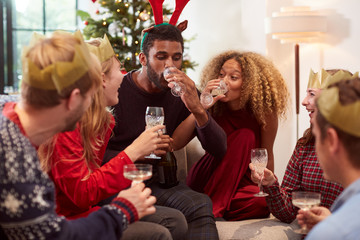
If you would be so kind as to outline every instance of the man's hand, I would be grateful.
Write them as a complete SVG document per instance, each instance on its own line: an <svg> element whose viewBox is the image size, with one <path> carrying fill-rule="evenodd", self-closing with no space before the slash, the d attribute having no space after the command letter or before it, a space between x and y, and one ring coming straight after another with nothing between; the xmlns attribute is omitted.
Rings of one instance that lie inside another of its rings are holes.
<svg viewBox="0 0 360 240"><path fill-rule="evenodd" d="M197 89L193 80L188 77L185 73L178 69L174 69L172 73L169 75L169 79L173 80L171 81L179 82L183 83L186 87L186 91L185 92L181 97L182 100L185 105L188 109L194 116L199 126L203 126L208 120L208 117L206 111L201 104L199 98ZM168 85L171 88L173 85L170 81Z"/></svg>
<svg viewBox="0 0 360 240"><path fill-rule="evenodd" d="M149 188L145 188L145 187L144 183L138 183L131 187L131 188L124 190L119 193L117 197L121 197L126 199L132 203L136 209L139 217L139 219L147 215L155 213L156 210L154 206L156 199L155 197L150 195L151 194L151 190Z"/></svg>
<svg viewBox="0 0 360 240"><path fill-rule="evenodd" d="M158 146L154 153L159 156L163 155L167 152L172 152L173 150L173 140L169 135L163 134L165 135L160 135L160 143L156 146Z"/></svg>
<svg viewBox="0 0 360 240"><path fill-rule="evenodd" d="M262 185L265 186L269 186L273 185L276 181L275 174L274 176L273 172L266 168L265 167L264 174L264 175L262 179ZM261 178L259 174L255 171L255 168L251 162L249 165L249 167L251 171L251 178L253 182L257 184L259 183Z"/></svg>
<svg viewBox="0 0 360 240"><path fill-rule="evenodd" d="M309 210L299 210L298 213L297 217L296 217L300 226L302 226L306 225L306 226L309 230L313 228L316 224L328 217L331 213L330 210L324 207L314 207Z"/></svg>

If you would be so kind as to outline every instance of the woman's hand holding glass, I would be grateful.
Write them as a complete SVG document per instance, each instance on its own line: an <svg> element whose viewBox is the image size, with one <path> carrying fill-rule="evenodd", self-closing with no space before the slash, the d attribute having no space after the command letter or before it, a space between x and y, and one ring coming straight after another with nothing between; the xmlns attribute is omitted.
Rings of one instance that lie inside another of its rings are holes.
<svg viewBox="0 0 360 240"><path fill-rule="evenodd" d="M264 172L262 178L260 177L262 176L258 174L253 163L251 163L250 162L249 167L251 171L251 179L254 183L258 184L260 181L261 180L262 186L270 186L274 184L277 180L273 172L265 167Z"/></svg>
<svg viewBox="0 0 360 240"><path fill-rule="evenodd" d="M167 153L161 149L165 147L165 146L162 139L163 134L162 131L165 127L165 125L158 125L151 128L148 128L143 132L134 140L132 144L127 147L124 151L133 162L146 156L153 152L160 155ZM167 144L166 147L168 146Z"/></svg>
<svg viewBox="0 0 360 240"><path fill-rule="evenodd" d="M203 107L206 109L210 108L215 102L224 97L225 97L225 94L228 90L228 88L224 80L225 79L216 79L208 82L206 86L200 96L200 101Z"/></svg>

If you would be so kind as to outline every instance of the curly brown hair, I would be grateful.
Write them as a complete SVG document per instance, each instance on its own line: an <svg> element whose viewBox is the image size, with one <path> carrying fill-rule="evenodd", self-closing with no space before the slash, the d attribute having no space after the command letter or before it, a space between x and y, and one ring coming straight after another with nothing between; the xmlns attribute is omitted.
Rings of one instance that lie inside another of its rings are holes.
<svg viewBox="0 0 360 240"><path fill-rule="evenodd" d="M240 100L242 107L249 106L260 124L264 127L266 126L266 117L270 114L276 114L276 116L280 118L285 117L285 114L288 104L289 93L284 79L273 63L261 55L253 52L242 52L231 50L222 53L214 57L204 68L201 76L200 87L203 90L208 81L218 78L221 69L224 63L228 60L233 59L237 61L241 68L243 82L241 88L241 96L243 96ZM209 110L214 115L220 115L226 105L219 101Z"/></svg>

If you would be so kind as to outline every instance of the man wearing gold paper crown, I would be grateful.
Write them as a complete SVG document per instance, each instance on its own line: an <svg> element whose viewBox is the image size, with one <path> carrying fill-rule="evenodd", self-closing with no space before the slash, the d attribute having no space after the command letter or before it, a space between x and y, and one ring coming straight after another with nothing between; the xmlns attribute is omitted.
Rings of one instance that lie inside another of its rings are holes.
<svg viewBox="0 0 360 240"><path fill-rule="evenodd" d="M360 199L360 156L359 152L360 148L360 78L356 78L349 80L345 79L334 84L330 85L328 89L322 91L321 96L316 100L317 107L314 118L312 120L316 151L320 165L323 170L324 178L340 183L344 187L344 191L340 194L331 207L331 216L329 209L322 207L315 207L305 212L300 210L298 215L303 215L299 223L304 224L304 221L310 225L317 221L324 219L311 230L306 239L359 239L360 233L360 223L359 219L360 211L359 205Z"/></svg>
<svg viewBox="0 0 360 240"><path fill-rule="evenodd" d="M155 26L146 30L141 45L142 52L138 56L143 68L129 72L125 77L119 91L119 102L113 109L115 116L116 125L114 129L114 137L110 139L104 161L111 159L128 146L145 128L145 111L148 106L156 106L163 107L165 116L165 123L168 135L160 136L165 141L172 141L169 136L173 137L173 147L176 151L186 145L196 134L201 142L204 149L220 159L226 152L226 134L209 115L200 103L198 92L194 83L181 69L184 47L181 32L187 24L179 24L180 31L175 25L181 11L189 0L177 0L174 14L171 18L169 24L163 23L162 12L162 0L150 0L154 12ZM195 192L183 183L167 189L160 188L154 178L150 187L157 198L157 205L178 209L185 215L188 225L188 239L219 239L212 210L212 204L210 198L203 194ZM179 97L173 96L163 75L164 69L172 66L174 72L168 76L175 81L185 84L186 90L184 94ZM179 143L173 133L180 126L184 127L180 133L187 141ZM159 154L158 149L154 154ZM179 162L185 159L178 159ZM172 151L171 146L168 150Z"/></svg>
<svg viewBox="0 0 360 240"><path fill-rule="evenodd" d="M262 182L264 186L264 191L269 194L266 200L271 213L281 221L289 223L295 220L298 209L292 203L292 192L297 191L304 191L317 192L321 193L321 205L325 207L329 208L343 189L338 183L329 181L323 178L321 169L315 151L315 139L311 131L311 125L304 133L303 137L299 139L286 169L281 186L273 172L268 169L265 169L264 177ZM307 94L302 103L306 108L309 113L310 120L314 118L315 104L315 97L324 89L329 85L344 78L353 78L358 76L358 73L352 75L350 72L342 70L326 70L322 69L319 73L315 73L311 70L308 83ZM252 178L254 182L258 182L259 178L250 163L252 171Z"/></svg>
<svg viewBox="0 0 360 240"><path fill-rule="evenodd" d="M120 193L111 203L85 218L77 220L68 221L55 213L54 186L46 173L41 171L40 164L36 151L38 146L58 132L73 130L82 115L90 105L95 92L101 85L101 72L99 63L95 56L91 56L80 32L73 34L62 32L56 32L49 38L37 35L23 54L23 78L21 86L21 97L19 102L0 102L0 214L0 239L120 239L123 231L129 224L144 216L155 212L153 205L157 199L150 195L150 190L141 184Z"/></svg>

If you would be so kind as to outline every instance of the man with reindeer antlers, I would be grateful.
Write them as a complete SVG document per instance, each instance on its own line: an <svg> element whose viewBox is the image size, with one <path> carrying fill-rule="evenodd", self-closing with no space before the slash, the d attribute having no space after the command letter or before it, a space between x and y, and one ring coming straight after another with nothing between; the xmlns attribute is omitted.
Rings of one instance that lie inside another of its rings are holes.
<svg viewBox="0 0 360 240"><path fill-rule="evenodd" d="M141 45L141 51L139 58L142 68L128 73L124 78L119 93L119 103L113 107L116 123L113 137L110 141L105 155L104 162L113 157L128 146L145 129L145 111L147 106L156 106L163 107L165 115L165 123L168 135L160 135L163 144L158 145L158 149L165 146L169 146L169 151L180 149L185 146L196 134L204 149L216 157L222 158L226 151L226 136L224 132L210 116L200 103L198 92L194 83L187 75L180 70L182 62L184 47L183 39L181 33L187 26L187 20L175 26L181 12L189 0L176 0L176 7L169 23L163 23L162 4L164 0L150 0L153 10L156 25L145 30ZM157 200L157 205L177 209L185 215L188 225L188 239L218 239L218 235L214 217L212 213L212 203L208 196L194 191L184 184L180 183L179 185L166 189L160 188L155 181L148 184ZM168 66L176 69L168 76L174 81L183 83L186 87L185 93L179 97L172 96L169 87L174 83L169 83L164 79L163 72ZM150 221L151 216L145 221Z"/></svg>

